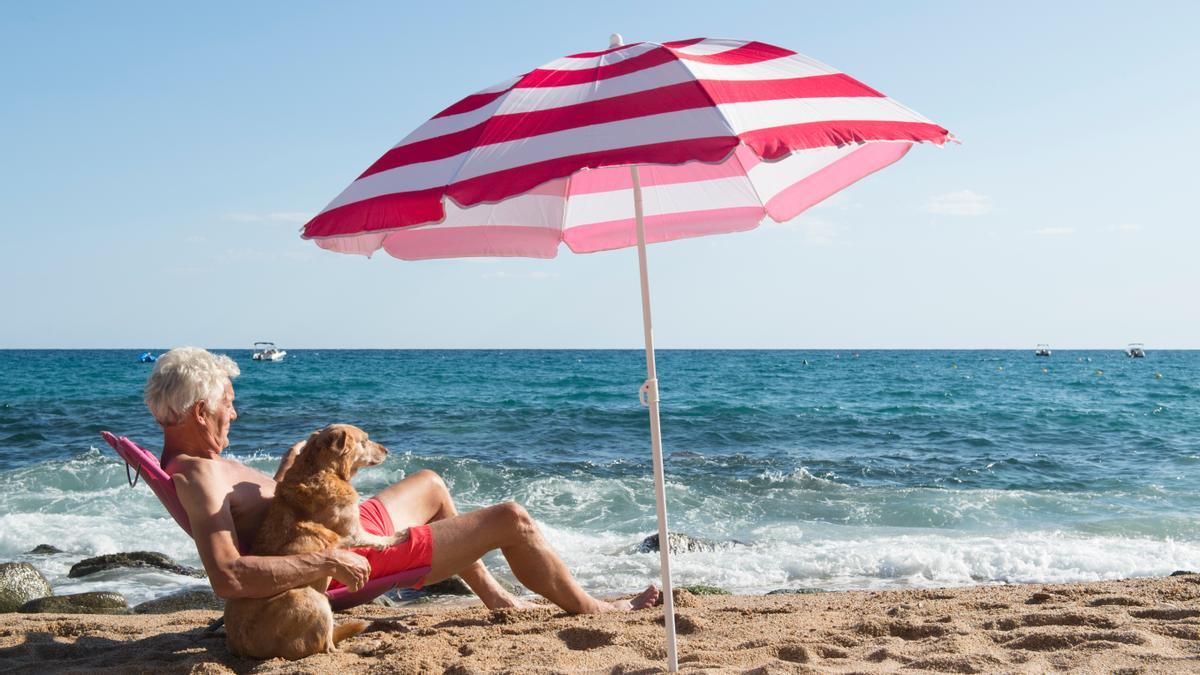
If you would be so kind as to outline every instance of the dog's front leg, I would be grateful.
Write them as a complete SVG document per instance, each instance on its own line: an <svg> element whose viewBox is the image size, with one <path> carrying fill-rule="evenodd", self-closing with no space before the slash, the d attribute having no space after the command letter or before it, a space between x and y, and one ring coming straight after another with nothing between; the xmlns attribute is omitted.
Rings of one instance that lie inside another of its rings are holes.
<svg viewBox="0 0 1200 675"><path fill-rule="evenodd" d="M367 547L379 549L387 548L395 543L394 538L382 535L376 535L360 530L359 532L349 534L341 538L339 542L339 547L346 548L367 548Z"/></svg>
<svg viewBox="0 0 1200 675"><path fill-rule="evenodd" d="M339 546L345 548L368 547L380 549L389 547L407 540L409 536L408 527L391 536L377 535L365 532L359 527L357 533L352 533L342 537Z"/></svg>

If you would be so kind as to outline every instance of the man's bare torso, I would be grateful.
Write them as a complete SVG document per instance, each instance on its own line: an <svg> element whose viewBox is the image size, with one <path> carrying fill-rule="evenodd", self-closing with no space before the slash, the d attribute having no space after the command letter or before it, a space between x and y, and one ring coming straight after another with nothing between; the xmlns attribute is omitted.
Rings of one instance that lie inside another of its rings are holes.
<svg viewBox="0 0 1200 675"><path fill-rule="evenodd" d="M276 483L272 478L235 460L223 457L208 458L179 455L169 460L164 469L171 476L185 477L202 488L207 494L223 496L227 502L234 521L239 547L245 550L251 546L274 495Z"/></svg>

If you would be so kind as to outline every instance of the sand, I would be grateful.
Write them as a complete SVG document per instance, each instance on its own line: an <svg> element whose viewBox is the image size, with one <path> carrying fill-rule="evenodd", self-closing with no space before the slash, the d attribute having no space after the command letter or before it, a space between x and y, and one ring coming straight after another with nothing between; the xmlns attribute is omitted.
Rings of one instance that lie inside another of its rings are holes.
<svg viewBox="0 0 1200 675"><path fill-rule="evenodd" d="M759 596L680 596L677 610L682 672L822 673L899 672L1069 672L1124 673L1200 672L1200 574L1161 578L1058 585L1010 585L950 589ZM547 673L566 672L651 673L663 670L664 647L660 609L605 616L568 616L550 607L492 612L475 604L456 607L362 607L349 614L379 620L379 630L345 641L341 653L317 655L297 662L248 660L235 657L226 649L223 635L204 632L217 612L193 611L154 616L0 615L0 672L88 672L293 673Z"/></svg>

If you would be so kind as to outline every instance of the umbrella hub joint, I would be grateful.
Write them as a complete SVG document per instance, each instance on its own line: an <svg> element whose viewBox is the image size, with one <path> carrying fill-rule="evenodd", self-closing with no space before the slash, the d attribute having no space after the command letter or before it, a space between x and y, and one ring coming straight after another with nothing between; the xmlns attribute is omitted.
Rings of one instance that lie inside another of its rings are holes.
<svg viewBox="0 0 1200 675"><path fill-rule="evenodd" d="M656 377L645 381L640 387L638 392L639 400L642 406L648 407L651 402L657 403L659 399L658 381Z"/></svg>

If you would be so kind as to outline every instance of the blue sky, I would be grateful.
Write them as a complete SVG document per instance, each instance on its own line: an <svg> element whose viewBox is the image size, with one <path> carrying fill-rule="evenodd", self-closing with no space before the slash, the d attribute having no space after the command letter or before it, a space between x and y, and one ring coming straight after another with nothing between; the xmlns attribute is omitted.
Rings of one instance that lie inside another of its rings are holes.
<svg viewBox="0 0 1200 675"><path fill-rule="evenodd" d="M1200 134L1199 3L1172 3L828 3L740 2L474 3L203 3L3 3L0 15L0 347L242 347L266 338L288 347L639 347L642 339L636 256L632 250L541 260L500 259L411 262L331 254L297 238L298 228L386 149L449 102L566 54L604 48L613 30L633 41L715 36L755 39L788 47L840 68L954 131L963 146L916 148L904 159L785 225L650 247L656 341L661 347L1024 348L1044 341L1058 347L1118 348L1135 339L1153 347L1200 348L1200 234L1194 209Z"/></svg>

